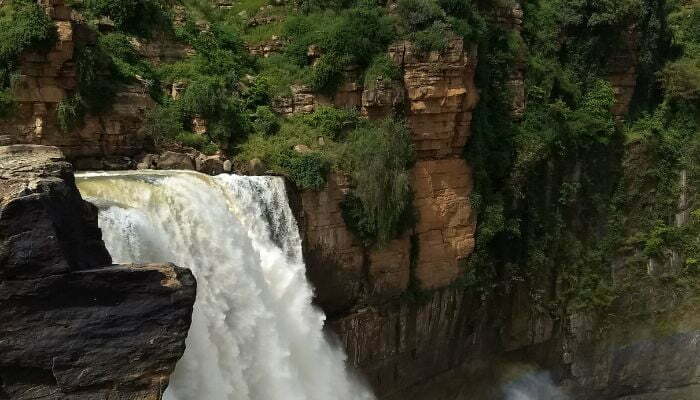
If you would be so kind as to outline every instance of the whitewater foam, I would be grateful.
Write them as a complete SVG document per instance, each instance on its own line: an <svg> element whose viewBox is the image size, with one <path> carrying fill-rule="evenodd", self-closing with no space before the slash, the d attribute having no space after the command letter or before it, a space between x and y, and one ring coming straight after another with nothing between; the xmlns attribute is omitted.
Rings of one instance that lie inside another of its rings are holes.
<svg viewBox="0 0 700 400"><path fill-rule="evenodd" d="M283 179L274 177L245 177L230 175L212 177L190 172L135 171L131 172L79 174L77 181L83 196L100 206L99 221L107 247L117 263L173 262L178 265L191 268L198 281L198 292L185 353L176 368L164 397L168 400L368 400L374 397L363 385L357 383L346 369L344 353L330 345L323 331L324 315L312 306L312 290L306 279L298 227L288 204Z"/></svg>

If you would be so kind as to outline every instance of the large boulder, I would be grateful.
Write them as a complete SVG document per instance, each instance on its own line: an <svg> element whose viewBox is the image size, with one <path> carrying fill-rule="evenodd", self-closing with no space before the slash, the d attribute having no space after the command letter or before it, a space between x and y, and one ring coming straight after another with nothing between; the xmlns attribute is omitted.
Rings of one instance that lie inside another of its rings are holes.
<svg viewBox="0 0 700 400"><path fill-rule="evenodd" d="M169 151L166 151L159 156L157 164L158 169L171 170L195 170L195 161L193 157L187 154Z"/></svg>
<svg viewBox="0 0 700 400"><path fill-rule="evenodd" d="M176 363L183 354L196 291L195 279L189 270L171 265L131 265L113 266L97 225L97 209L83 200L75 185L71 167L58 149L51 147L19 145L0 147L0 244L0 379L0 399L160 399Z"/></svg>

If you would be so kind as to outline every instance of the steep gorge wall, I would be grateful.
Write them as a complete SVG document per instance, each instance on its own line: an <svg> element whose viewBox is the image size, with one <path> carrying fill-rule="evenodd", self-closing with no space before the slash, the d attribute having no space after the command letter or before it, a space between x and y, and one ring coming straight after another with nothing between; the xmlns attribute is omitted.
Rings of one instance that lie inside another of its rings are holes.
<svg viewBox="0 0 700 400"><path fill-rule="evenodd" d="M470 124L479 94L473 83L478 52L458 39L452 39L446 52L419 55L408 41L396 43L389 49L389 56L404 70L400 84L380 83L373 90L361 87L358 70L347 70L348 81L334 98L319 96L305 87L293 87L293 96L276 104L281 113L309 112L324 104L360 108L368 118L382 118L397 108L406 115L418 156L411 177L419 219L414 231L380 249L365 249L350 233L344 223L339 206L350 185L345 176L331 175L326 190L300 193L300 224L305 233L308 273L317 289L317 303L328 313L328 327L337 333L347 352L350 363L363 371L382 399L427 399L498 398L503 373L516 364L551 371L555 380L572 393L572 398L591 399L609 398L678 400L698 397L697 332L692 324L673 334L612 341L593 334L597 326L589 316L571 315L556 321L531 306L527 287L518 287L494 304L485 304L461 287L462 263L473 251L476 222L468 199L473 185L471 168L460 154L470 135ZM94 168L104 168L104 159L119 155L132 156L143 152L142 114L154 104L143 87L132 86L119 93L114 110L98 117L89 116L84 127L73 133L62 133L56 125L55 112L58 102L75 87L74 41L85 40L80 21L60 0L51 0L46 9L57 22L60 40L50 54L24 56L19 89L20 111L14 120L0 123L0 143L37 143L58 145L72 158L92 157L100 162ZM634 30L629 31L629 46L611 61L610 78L618 99L614 114L621 119L635 90L635 63ZM21 391L30 380L49 381L45 390L84 390L61 384L71 375L49 374L43 357L22 377L10 374L1 378L9 390ZM143 168L162 163L163 167L201 169L192 155L170 153L142 160ZM513 112L516 117L525 110L523 65L519 65L508 84L514 95ZM499 23L518 31L523 12L517 7L497 15ZM166 57L170 50L146 43L141 50L153 57ZM137 381L152 389L162 384L162 375ZM110 375L99 382L115 382L123 378ZM216 163L210 172L223 171L223 166ZM122 168L133 168L132 164L116 164ZM129 287L123 290L138 292L139 288ZM171 49L176 57L183 49Z"/></svg>
<svg viewBox="0 0 700 400"><path fill-rule="evenodd" d="M347 179L336 174L331 177L328 187L322 191L301 193L302 220L306 238L308 275L317 289L317 302L329 316L328 326L338 334L346 349L351 363L365 372L380 397L401 396L403 390L460 364L464 356L458 351L463 333L462 323L468 312L461 289L454 285L464 272L461 263L473 250L475 222L469 199L472 186L471 170L462 157L462 150L469 137L471 116L479 97L473 83L477 50L464 44L461 39L452 39L446 52L420 55L410 42L399 42L389 48L389 55L404 72L400 87L388 85L361 92L363 112L373 118L383 118L389 110L400 104L404 106L417 154L417 161L411 172L418 221L414 231L380 248L367 249L353 237L343 222L340 204L349 187Z"/></svg>

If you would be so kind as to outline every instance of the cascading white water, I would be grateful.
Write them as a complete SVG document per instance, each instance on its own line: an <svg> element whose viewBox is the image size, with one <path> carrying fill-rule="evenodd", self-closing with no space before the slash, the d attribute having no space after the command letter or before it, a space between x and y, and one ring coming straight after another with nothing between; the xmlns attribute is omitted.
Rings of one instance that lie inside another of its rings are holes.
<svg viewBox="0 0 700 400"><path fill-rule="evenodd" d="M99 221L107 247L117 263L173 262L178 265L191 268L198 281L197 296L185 354L178 364L164 397L168 400L358 400L373 399L372 394L351 377L345 366L343 353L329 344L322 330L325 316L311 305L312 290L306 279L299 235L295 220L289 207L282 179L273 177L245 177L230 175L212 177L190 172L135 171L131 172L78 174L77 182L83 196L100 207Z"/></svg>

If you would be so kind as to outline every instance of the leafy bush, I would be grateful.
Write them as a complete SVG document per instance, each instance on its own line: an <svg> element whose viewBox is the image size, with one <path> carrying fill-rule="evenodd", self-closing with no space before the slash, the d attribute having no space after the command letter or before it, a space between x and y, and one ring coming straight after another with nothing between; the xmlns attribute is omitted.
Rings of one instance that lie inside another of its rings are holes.
<svg viewBox="0 0 700 400"><path fill-rule="evenodd" d="M384 244L398 236L414 223L412 204L412 195L408 170L413 163L414 155L412 142L410 134L404 123L389 119L384 121L380 125L364 124L350 133L342 158L341 167L351 178L353 187L351 194L343 203L343 215L348 227L367 243L375 243Z"/></svg>
<svg viewBox="0 0 700 400"><path fill-rule="evenodd" d="M110 71L112 66L110 57L106 56L98 46L83 46L76 48L76 63L78 86L80 97L87 111L93 113L99 113L104 111L110 107L114 100L119 82L112 78L111 74L105 74L105 71Z"/></svg>
<svg viewBox="0 0 700 400"><path fill-rule="evenodd" d="M329 107L319 107L314 113L308 114L298 114L291 117L291 120L304 124L314 129L321 135L329 138L335 142L344 138L345 133L357 126L359 122L359 116L356 111L349 109Z"/></svg>
<svg viewBox="0 0 700 400"><path fill-rule="evenodd" d="M176 99L165 99L147 122L147 132L157 140L164 138L176 141L204 152L214 152L220 149L229 151L255 129L251 122L261 119L261 115L256 116L256 111L260 105L269 103L267 79L248 79L244 85L240 79L252 70L252 61L240 37L239 28L232 22L223 18L207 3L198 5L196 12L190 8L183 24L175 30L175 36L194 47L196 54L183 60L161 66L155 73L156 79L167 85L176 85L184 87ZM191 124L195 117L206 119L207 129L205 136L191 134ZM200 29L195 22L199 14L210 15L212 20L207 30Z"/></svg>
<svg viewBox="0 0 700 400"><path fill-rule="evenodd" d="M52 20L37 3L26 0L9 0L0 5L0 118L8 117L14 111L14 102L10 92L6 89L10 86L12 75L17 67L17 59L23 52L31 49L40 51L50 49L57 39L56 30Z"/></svg>
<svg viewBox="0 0 700 400"><path fill-rule="evenodd" d="M26 0L9 0L0 6L0 87L5 87L9 84L10 74L16 67L16 59L23 52L29 49L45 50L51 48L57 39L56 30L52 20L37 3Z"/></svg>
<svg viewBox="0 0 700 400"><path fill-rule="evenodd" d="M283 169L297 186L303 189L318 190L322 189L325 185L328 174L330 170L330 161L321 154L316 152L313 153L301 154L292 150L288 150L281 154L279 167Z"/></svg>
<svg viewBox="0 0 700 400"><path fill-rule="evenodd" d="M436 22L444 20L447 16L445 12L438 3L438 0L400 0L397 5L397 11L402 21L407 27L410 32L416 32L430 27Z"/></svg>
<svg viewBox="0 0 700 400"><path fill-rule="evenodd" d="M364 77L364 86L367 88L373 88L378 81L391 82L400 80L402 77L402 72L398 66L386 55L382 54L375 57L365 72Z"/></svg>
<svg viewBox="0 0 700 400"><path fill-rule="evenodd" d="M662 73L662 80L663 86L669 96L675 99L690 100L700 98L700 58L696 59L684 59L668 64L664 69Z"/></svg>
<svg viewBox="0 0 700 400"><path fill-rule="evenodd" d="M74 6L93 18L108 17L113 21L117 29L125 32L142 35L149 35L155 28L168 26L167 21L168 17L166 9L167 5L159 0L85 0L82 2L75 2Z"/></svg>
<svg viewBox="0 0 700 400"><path fill-rule="evenodd" d="M309 62L307 54L310 45L318 45L322 54L315 66L309 68L306 80L315 90L332 94L343 81L345 68L351 65L358 65L364 68L371 62L374 56L385 51L386 47L395 37L393 23L382 7L378 7L370 1L363 1L351 8L341 10L336 13L327 12L291 17L285 23L283 34L289 42L285 50L286 56L300 67L307 67Z"/></svg>
<svg viewBox="0 0 700 400"><path fill-rule="evenodd" d="M97 45L89 45L82 43L76 48L76 62L78 81L78 96L85 111L93 113L101 113L108 109L112 104L118 90L121 85L137 81L145 83L148 88L154 91L157 87L157 79L150 65L142 59L127 36L121 33L115 32L98 36Z"/></svg>
<svg viewBox="0 0 700 400"><path fill-rule="evenodd" d="M144 124L145 134L153 139L157 146L165 140L178 138L184 132L183 123L184 118L180 109L173 103L169 101L158 106L146 114L146 118Z"/></svg>
<svg viewBox="0 0 700 400"><path fill-rule="evenodd" d="M424 30L414 33L411 38L415 45L417 50L422 53L427 53L431 51L436 51L441 52L445 50L448 45L448 40L450 33L450 26L443 22L435 22L433 25Z"/></svg>
<svg viewBox="0 0 700 400"><path fill-rule="evenodd" d="M347 131L352 130L358 123L359 118L356 112L350 110L322 107L310 114L298 114L281 121L279 131L273 135L266 134L263 130L258 130L243 143L240 148L239 160L246 161L258 158L269 168L279 173L289 176L299 187L309 189L320 189L325 184L328 173L333 167L337 167L341 149L339 141L343 141ZM303 146L307 148L294 150L298 146Z"/></svg>
<svg viewBox="0 0 700 400"><path fill-rule="evenodd" d="M260 72L258 79L265 82L270 97L273 98L281 96L290 95L291 93L290 87L295 83L303 82L304 76L304 72L301 66L287 56L279 54L274 54L269 57L259 60L259 66Z"/></svg>
<svg viewBox="0 0 700 400"><path fill-rule="evenodd" d="M347 61L329 54L326 54L321 56L314 66L310 68L308 75L306 77L305 82L316 92L331 95L336 92L345 79L344 72L342 66L348 64Z"/></svg>
<svg viewBox="0 0 700 400"><path fill-rule="evenodd" d="M59 126L63 132L70 132L81 123L84 111L81 100L78 96L73 96L62 100L58 103L56 111L57 115L57 119Z"/></svg>
<svg viewBox="0 0 700 400"><path fill-rule="evenodd" d="M97 48L102 57L107 57L110 62L109 69L115 79L126 83L136 80L144 81L150 86L154 85L156 80L154 72L151 67L142 57L137 51L127 35L120 33L107 33L99 36Z"/></svg>
<svg viewBox="0 0 700 400"><path fill-rule="evenodd" d="M351 5L355 0L299 0L298 3L302 12L307 13L307 14L316 11L327 10L325 9L335 10L345 8Z"/></svg>
<svg viewBox="0 0 700 400"><path fill-rule="evenodd" d="M258 106L254 115L253 116L253 126L256 132L259 132L265 135L272 135L276 134L279 130L281 125L279 116L278 116L272 111L270 107L266 106Z"/></svg>

